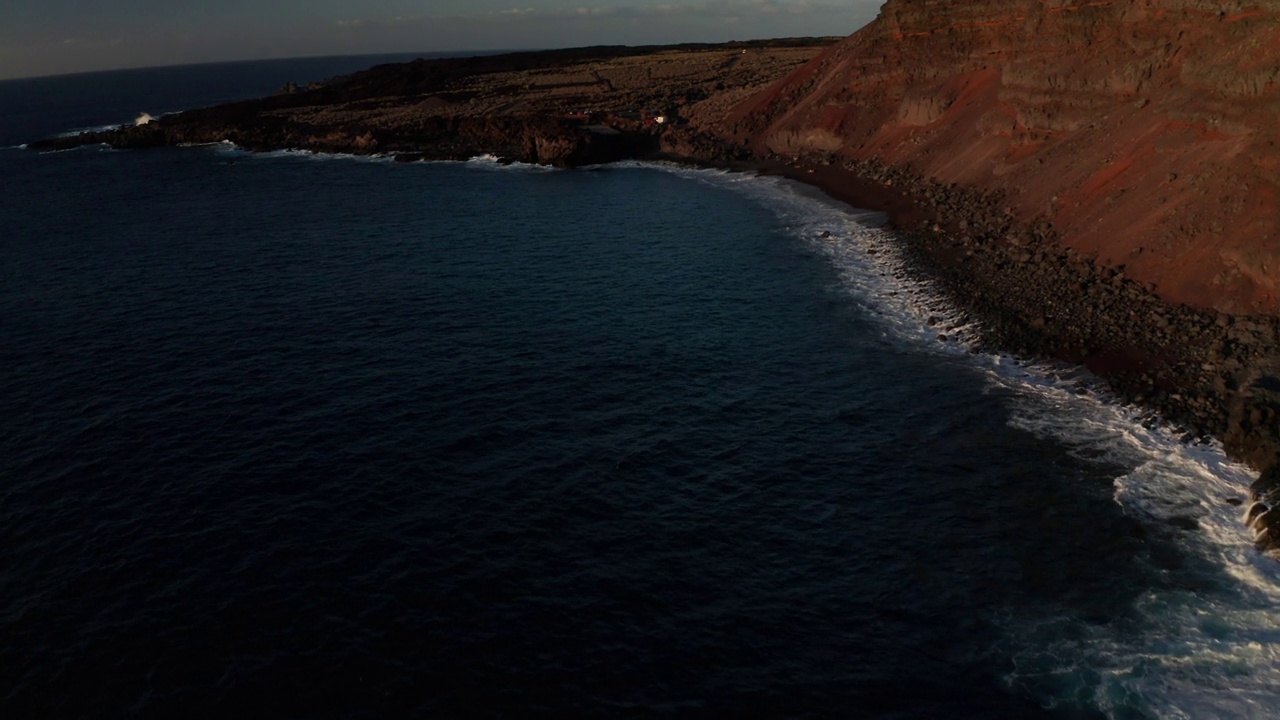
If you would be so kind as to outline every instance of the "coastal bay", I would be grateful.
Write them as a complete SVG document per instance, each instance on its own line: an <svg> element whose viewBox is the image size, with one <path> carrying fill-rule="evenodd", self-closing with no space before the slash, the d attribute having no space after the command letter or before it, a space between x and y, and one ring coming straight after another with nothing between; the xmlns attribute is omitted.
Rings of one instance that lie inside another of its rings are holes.
<svg viewBox="0 0 1280 720"><path fill-rule="evenodd" d="M853 207L885 212L923 271L931 275L981 324L990 347L1084 364L1125 400L1151 408L1190 440L1216 438L1236 457L1265 472L1246 511L1262 551L1280 551L1280 490L1273 467L1280 449L1280 327L1271 315L1231 313L1186 303L1064 241L1052 221L1021 216L1007 191L940 181L910 165L810 148L763 145L745 131L761 103L823 64L839 46L830 38L774 40L720 45L631 48L608 47L427 60L388 65L301 86L288 82L275 96L185 112L118 128L33 141L30 148L45 151L101 142L120 149L227 142L256 152L285 149L395 157L396 161L457 160L486 155L510 162L572 167L632 159L661 160L781 175L816 186Z"/></svg>

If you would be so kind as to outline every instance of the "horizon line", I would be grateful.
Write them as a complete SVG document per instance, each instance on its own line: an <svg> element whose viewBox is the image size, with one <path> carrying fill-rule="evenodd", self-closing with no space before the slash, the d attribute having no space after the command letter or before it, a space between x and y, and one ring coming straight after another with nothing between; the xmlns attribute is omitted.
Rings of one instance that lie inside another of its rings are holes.
<svg viewBox="0 0 1280 720"><path fill-rule="evenodd" d="M453 51L393 51L370 53L346 53L276 57L264 57L192 62L166 63L151 65L129 65L81 71L44 73L6 77L0 77L0 83L17 81L76 77L109 73L252 63L350 58L402 56L469 57L528 52L540 52L597 48L652 48L672 46L710 46L782 40L825 39L840 39L848 36L842 35L816 35L810 36L765 37L714 42L691 41L685 42L630 44L622 43L599 43L587 45L534 48L485 48Z"/></svg>

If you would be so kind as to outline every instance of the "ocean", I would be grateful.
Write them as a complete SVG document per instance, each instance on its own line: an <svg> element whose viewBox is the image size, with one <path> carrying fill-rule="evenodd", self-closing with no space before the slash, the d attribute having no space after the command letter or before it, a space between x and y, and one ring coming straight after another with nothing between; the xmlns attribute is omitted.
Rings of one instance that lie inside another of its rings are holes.
<svg viewBox="0 0 1280 720"><path fill-rule="evenodd" d="M1140 409L1118 404L1079 368L978 350L973 328L904 263L881 219L783 179L636 162L569 172L493 162L395 164L389 159L243 151L230 145L119 152L97 147L41 155L19 146L40 137L248 97L367 66L380 58L332 58L127 71L0 83L0 718L345 717L1273 718L1280 713L1280 566L1254 551L1239 505L1253 476L1214 445L1191 444Z"/></svg>

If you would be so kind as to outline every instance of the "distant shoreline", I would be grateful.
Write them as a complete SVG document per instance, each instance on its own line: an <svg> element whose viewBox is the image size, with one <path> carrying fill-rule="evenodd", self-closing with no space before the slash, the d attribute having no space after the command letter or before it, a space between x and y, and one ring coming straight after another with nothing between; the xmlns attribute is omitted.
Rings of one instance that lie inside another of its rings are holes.
<svg viewBox="0 0 1280 720"><path fill-rule="evenodd" d="M288 64L352 60L361 62L372 60L366 67L387 62L404 62L419 58L431 59L496 55L530 51L526 49L506 49L502 50L480 50L429 52L404 52L297 56L293 57L204 61L154 65L134 65L87 70L62 71L32 75L0 77L0 83L54 80L65 78L75 78L118 73L143 73L155 71L175 71L196 68L222 68L239 65Z"/></svg>

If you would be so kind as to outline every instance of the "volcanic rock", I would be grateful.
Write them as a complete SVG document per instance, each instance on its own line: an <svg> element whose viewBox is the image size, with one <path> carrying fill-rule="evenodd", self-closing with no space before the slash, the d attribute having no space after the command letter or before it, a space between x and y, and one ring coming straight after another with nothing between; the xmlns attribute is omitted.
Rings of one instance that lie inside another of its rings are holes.
<svg viewBox="0 0 1280 720"><path fill-rule="evenodd" d="M1167 301L1228 312L1276 314L1280 309L1280 105L1280 3L1275 0L888 0L875 21L734 111L727 132L760 154L833 153L846 159L877 160L891 166L909 166L931 180L1001 193L1010 211L1021 222L1049 221L1062 243L1111 266L1125 265L1126 276L1150 285Z"/></svg>

